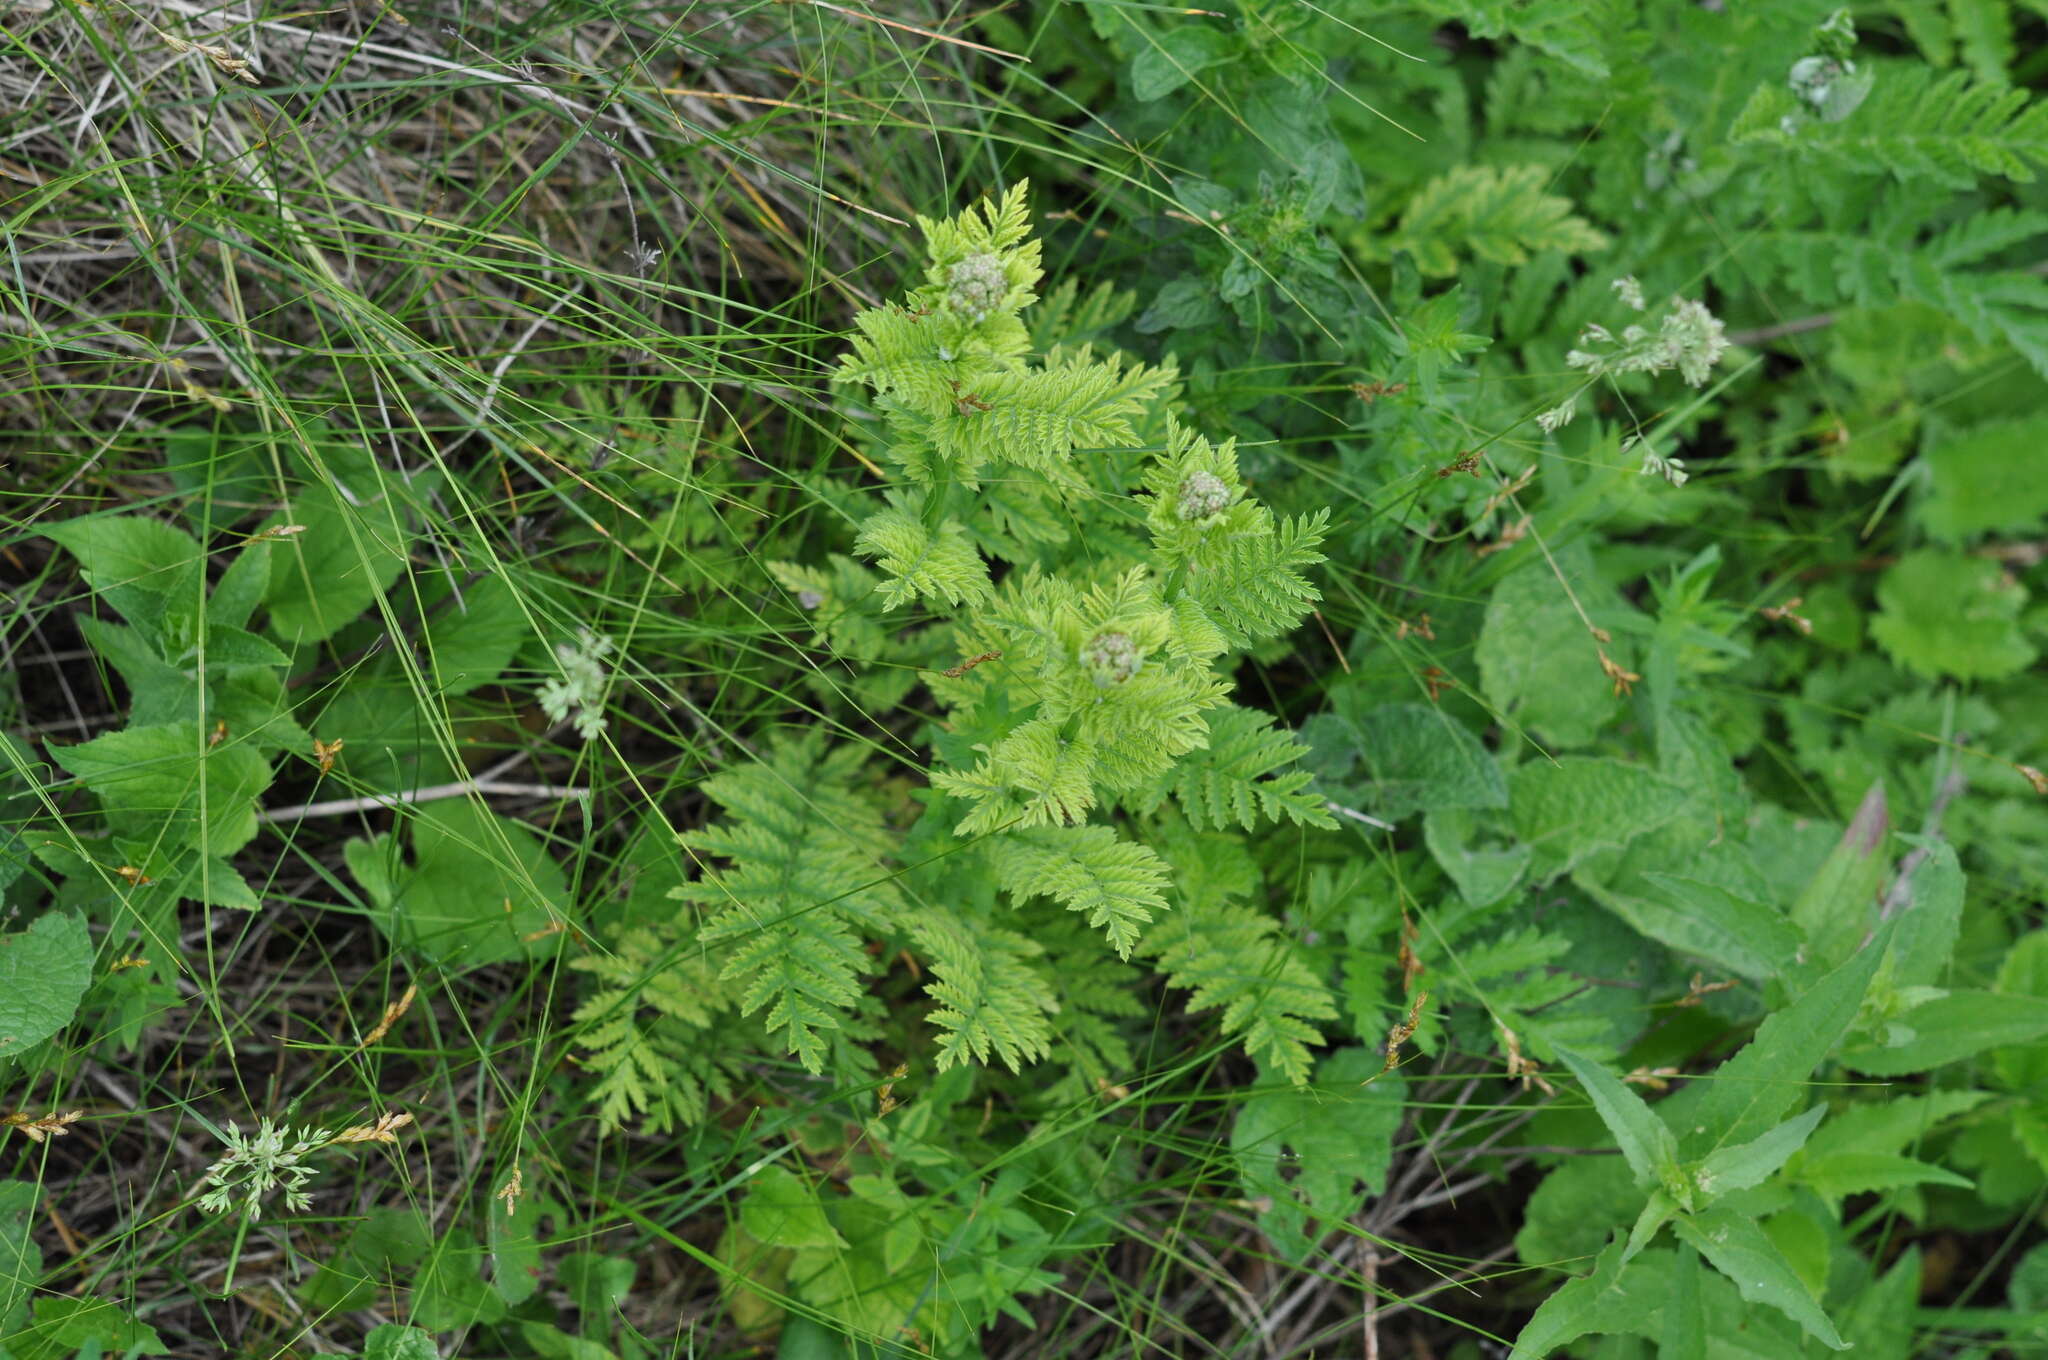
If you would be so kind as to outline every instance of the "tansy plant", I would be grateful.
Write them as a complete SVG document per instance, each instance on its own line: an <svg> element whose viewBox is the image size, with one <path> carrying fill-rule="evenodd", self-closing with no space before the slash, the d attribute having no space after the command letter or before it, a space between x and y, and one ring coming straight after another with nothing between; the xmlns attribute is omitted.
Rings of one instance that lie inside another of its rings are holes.
<svg viewBox="0 0 2048 1360"><path fill-rule="evenodd" d="M902 837L859 748L824 751L816 736L706 782L726 817L682 838L704 873L678 890L679 915L625 932L610 954L579 963L609 983L582 1008L606 1119L699 1120L742 1056L704 1034L753 1015L810 1072L863 1081L880 1007L867 979L907 947L924 982L937 1065L1058 1058L1090 1082L1112 1075L1129 1056L1099 997L1120 1004L1131 957L1155 952L1169 977L1275 1071L1301 1081L1331 1005L1251 899L1257 872L1201 873L1201 885L1178 883L1181 866L1232 848L1202 843L1199 833L1275 819L1327 824L1292 741L1265 716L1232 704L1227 658L1291 630L1318 596L1304 573L1319 561L1326 513L1283 521L1249 494L1230 442L1213 443L1174 418L1177 372L1061 340L1128 315L1129 300L1059 289L1026 327L1042 274L1022 186L947 221L920 220L928 248L923 280L901 301L865 311L837 376L890 483L882 492L851 494L855 556L775 566L793 608L855 667L915 668L938 707L925 733L933 752L922 818Z"/></svg>

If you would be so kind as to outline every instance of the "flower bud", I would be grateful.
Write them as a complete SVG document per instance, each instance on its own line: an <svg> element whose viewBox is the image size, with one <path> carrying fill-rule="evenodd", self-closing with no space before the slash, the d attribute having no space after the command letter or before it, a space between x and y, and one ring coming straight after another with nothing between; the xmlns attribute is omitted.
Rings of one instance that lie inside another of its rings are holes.
<svg viewBox="0 0 2048 1360"><path fill-rule="evenodd" d="M1177 506L1178 517L1186 523L1210 519L1228 509L1231 497L1230 489L1221 479L1205 471L1197 470L1189 475L1180 485Z"/></svg>
<svg viewBox="0 0 2048 1360"><path fill-rule="evenodd" d="M1142 663L1142 655L1134 640L1126 632L1104 631L1094 635L1080 651L1079 660L1091 673L1097 685L1105 688L1125 682L1138 671Z"/></svg>
<svg viewBox="0 0 2048 1360"><path fill-rule="evenodd" d="M978 253L966 257L953 265L949 271L947 301L952 308L974 321L979 322L998 306L1009 289L1008 277L1001 260L994 254Z"/></svg>

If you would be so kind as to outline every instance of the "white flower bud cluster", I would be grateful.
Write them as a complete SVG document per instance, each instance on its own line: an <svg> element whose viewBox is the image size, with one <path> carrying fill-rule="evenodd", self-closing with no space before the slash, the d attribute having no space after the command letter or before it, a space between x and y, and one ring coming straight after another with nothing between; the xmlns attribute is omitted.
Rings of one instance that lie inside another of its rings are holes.
<svg viewBox="0 0 2048 1360"><path fill-rule="evenodd" d="M1080 651L1078 661L1092 673L1097 685L1105 688L1123 683L1136 674L1142 664L1143 656L1135 641L1129 634L1107 629L1094 635Z"/></svg>
<svg viewBox="0 0 2048 1360"><path fill-rule="evenodd" d="M1000 304L1008 289L1008 277L1001 260L993 253L977 253L966 257L953 265L948 274L947 303L956 311L976 322L981 321Z"/></svg>
<svg viewBox="0 0 2048 1360"><path fill-rule="evenodd" d="M1223 513L1229 506L1231 498L1230 489L1221 479L1206 471L1195 470L1180 485L1176 508L1179 519L1185 522L1198 522L1208 520Z"/></svg>

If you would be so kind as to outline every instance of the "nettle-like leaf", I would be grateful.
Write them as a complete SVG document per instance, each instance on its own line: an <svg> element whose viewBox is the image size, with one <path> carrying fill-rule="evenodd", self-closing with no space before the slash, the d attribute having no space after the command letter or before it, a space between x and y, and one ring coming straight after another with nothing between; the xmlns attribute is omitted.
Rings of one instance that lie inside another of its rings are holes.
<svg viewBox="0 0 2048 1360"><path fill-rule="evenodd" d="M376 924L391 940L442 962L470 966L550 953L559 947L568 917L569 895L565 871L527 827L465 800L450 800L415 809L406 826L412 854L410 864L399 855L397 836L389 833L348 842L343 852L351 872L372 901Z"/></svg>
<svg viewBox="0 0 2048 1360"><path fill-rule="evenodd" d="M1670 947L1700 957L1744 977L1760 981L1777 976L1799 954L1805 937L1779 910L1714 883L1672 874L1644 873L1643 880L1659 897L1649 911L1638 909L1623 913L1633 926ZM1602 903L1612 903L1611 895L1601 893Z"/></svg>
<svg viewBox="0 0 2048 1360"><path fill-rule="evenodd" d="M1534 850L1538 874L1550 875L1565 873L1600 850L1620 848L1680 816L1686 805L1685 791L1650 768L1604 757L1565 757L1554 760L1534 760L1517 768L1511 780L1510 814L1518 838Z"/></svg>
<svg viewBox="0 0 2048 1360"><path fill-rule="evenodd" d="M1808 1079L1848 1033L1884 955L1890 932L1886 932L1812 986L1792 1004L1766 1018L1747 1046L1714 1071L1711 1079L1688 1088L1676 1102L1684 1116L1672 1115L1684 1154L1697 1157L1757 1137L1782 1120L1791 1109L1809 1096Z"/></svg>
<svg viewBox="0 0 2048 1360"><path fill-rule="evenodd" d="M1401 820L1419 811L1438 812L1456 809L1499 809L1508 806L1508 785L1494 757L1462 723L1436 706L1416 702L1378 705L1350 720L1337 715L1319 715L1314 731L1320 764L1348 771L1356 764L1355 784L1365 806L1382 819Z"/></svg>
<svg viewBox="0 0 2048 1360"><path fill-rule="evenodd" d="M94 951L83 919L72 912L47 912L21 931L0 933L0 1064L50 1037L71 1022L91 981ZM4 1287L4 1272L0 1272L0 1287Z"/></svg>
<svg viewBox="0 0 2048 1360"><path fill-rule="evenodd" d="M1927 455L1929 490L1917 509L1920 522L1934 538L1953 543L1986 533L2032 533L2048 518L2048 472L2035 455L2048 443L2048 416L2034 416L1985 424L1935 443ZM2048 214L2042 214L2040 231L2048 235Z"/></svg>
<svg viewBox="0 0 2048 1360"><path fill-rule="evenodd" d="M1232 1126L1231 1145L1246 1198L1261 1203L1260 1224L1283 1259L1301 1265L1312 1255L1319 1235L1352 1216L1369 1196L1384 1190L1404 1112L1403 1083L1397 1074L1382 1074L1382 1057L1372 1048L1352 1047L1329 1054L1316 1067L1313 1082L1301 1088L1261 1091L1245 1099Z"/></svg>
<svg viewBox="0 0 2048 1360"><path fill-rule="evenodd" d="M1862 222L1842 227L1812 227L1765 234L1751 252L1754 269L1780 272L1793 291L1822 306L1848 302L1871 308L1914 302L1935 309L1981 341L2008 343L2040 372L2048 372L2048 282L2035 273L1983 259L2015 244L1997 229L2012 226L2028 239L2042 233L2041 214L2011 215L1983 214L1987 226L1943 232L1924 245L1917 239L1924 234L1917 216L1895 217L1888 230L1872 231ZM1925 201L1901 189L1900 200L1911 205Z"/></svg>
<svg viewBox="0 0 2048 1360"><path fill-rule="evenodd" d="M257 835L256 799L272 780L270 765L250 746L230 740L214 745L197 722L131 727L73 746L48 748L52 758L98 796L117 835L147 846L161 846L174 854L189 851L221 859L245 847Z"/></svg>
<svg viewBox="0 0 2048 1360"><path fill-rule="evenodd" d="M1673 1226L1678 1235L1734 1284L1742 1298L1778 1309L1799 1324L1807 1334L1832 1349L1846 1349L1846 1344L1776 1243L1753 1218L1726 1208L1711 1208L1697 1215L1677 1218Z"/></svg>
<svg viewBox="0 0 2048 1360"><path fill-rule="evenodd" d="M1476 654L1483 693L1496 709L1546 740L1568 747L1585 745L1619 710L1599 665L1599 650L1562 584L1541 561L1532 561L1507 575L1491 593ZM1625 614L1610 590L1595 579L1590 558L1581 548L1555 553L1557 565L1595 624L1614 633ZM1620 640L1609 652L1618 665L1628 666L1632 657Z"/></svg>
<svg viewBox="0 0 2048 1360"><path fill-rule="evenodd" d="M1566 1048L1557 1049L1558 1057L1579 1079L1641 1188L1648 1189L1673 1181L1678 1175L1677 1143L1669 1127L1639 1096L1607 1071L1605 1067Z"/></svg>
<svg viewBox="0 0 2048 1360"><path fill-rule="evenodd" d="M1886 571L1877 588L1880 611L1870 624L1872 634L1901 665L1926 676L1952 676L1962 679L1992 679L2016 673L2031 664L2037 653L2017 624L2029 593L1994 560L1924 549L1907 555Z"/></svg>
<svg viewBox="0 0 2048 1360"><path fill-rule="evenodd" d="M1968 1178L1910 1155L1948 1123L1992 1098L1990 1091L1939 1091L1919 1098L1895 1097L1880 1102L1857 1104L1835 1112L1792 1159L1788 1174L1836 1209L1850 1195L1881 1192L1928 1184L1970 1187Z"/></svg>

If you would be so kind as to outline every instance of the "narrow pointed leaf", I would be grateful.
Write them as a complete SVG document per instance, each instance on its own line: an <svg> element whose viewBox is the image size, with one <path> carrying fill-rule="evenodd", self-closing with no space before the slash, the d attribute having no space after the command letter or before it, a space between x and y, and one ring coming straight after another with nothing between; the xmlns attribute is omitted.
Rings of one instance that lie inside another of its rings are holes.
<svg viewBox="0 0 2048 1360"><path fill-rule="evenodd" d="M1596 1062L1560 1046L1558 1056L1579 1080L1622 1152L1640 1186L1658 1185L1677 1165L1676 1144L1670 1130L1636 1093Z"/></svg>

